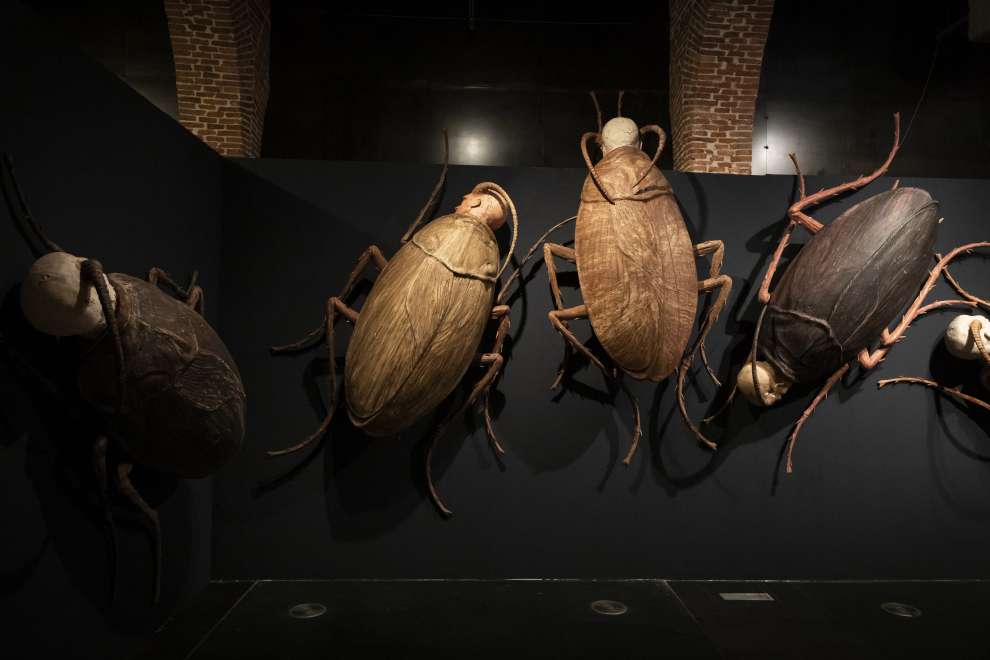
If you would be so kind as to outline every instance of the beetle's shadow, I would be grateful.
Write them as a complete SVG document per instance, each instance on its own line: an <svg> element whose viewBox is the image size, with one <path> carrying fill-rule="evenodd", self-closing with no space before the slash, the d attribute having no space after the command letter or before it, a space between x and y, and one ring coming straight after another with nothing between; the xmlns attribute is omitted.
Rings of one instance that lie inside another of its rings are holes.
<svg viewBox="0 0 990 660"><path fill-rule="evenodd" d="M116 601L111 605L110 598L114 561L93 465L93 444L105 428L105 420L80 398L75 388L74 350L68 341L59 341L33 330L20 312L18 285L7 292L0 307L0 391L4 391L2 415L5 437L3 443L6 452L25 450L25 474L32 487L45 531L27 561L0 574L0 595L14 596L23 589L38 589L35 578L49 552L54 552L69 581L115 631L148 634L159 624L160 613L175 600L168 577L186 563L186 543L172 537L171 510L182 503L170 504L162 513L164 559L162 574L162 607L152 604L153 557L152 544L141 515L114 487L116 466L128 459L113 441L107 456L111 483L110 506L114 516L118 550L116 564ZM130 477L135 487L154 509L174 499L179 479L136 465Z"/></svg>

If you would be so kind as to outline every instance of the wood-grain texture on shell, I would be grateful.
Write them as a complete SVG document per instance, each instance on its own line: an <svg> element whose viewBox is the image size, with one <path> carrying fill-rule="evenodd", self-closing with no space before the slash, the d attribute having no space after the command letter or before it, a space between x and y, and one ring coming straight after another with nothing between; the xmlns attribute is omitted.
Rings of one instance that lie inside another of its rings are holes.
<svg viewBox="0 0 990 660"><path fill-rule="evenodd" d="M654 167L640 184L633 188L637 178L650 164L650 157L635 147L620 147L609 152L595 167L601 181L615 204L608 204L589 175L585 180L575 230L575 246L581 294L588 308L590 323L601 344L614 362L633 377L658 381L669 375L679 364L690 337L696 313L698 280L693 245L669 185L662 173Z"/></svg>
<svg viewBox="0 0 990 660"><path fill-rule="evenodd" d="M349 419L369 435L381 437L398 433L432 410L452 392L474 360L492 308L493 281L498 265L498 244L490 229L472 217L454 214L438 218L419 231L389 262L375 283L359 315L346 355L345 388Z"/></svg>
<svg viewBox="0 0 990 660"><path fill-rule="evenodd" d="M938 205L925 190L914 188L898 188L869 198L853 206L811 238L787 269L771 297L759 338L759 350L786 378L797 382L818 382L879 340L882 331L915 296L929 271L938 223Z"/></svg>
<svg viewBox="0 0 990 660"><path fill-rule="evenodd" d="M126 395L121 413L113 415L113 427L131 458L142 464L173 472L184 478L197 478L212 474L240 448L244 435L246 398L239 372L233 359L211 326L194 310L146 281L114 272L107 276L117 294L117 318L125 353L126 377ZM114 346L108 332L82 351L78 380L82 397L111 414L116 400L117 366Z"/></svg>

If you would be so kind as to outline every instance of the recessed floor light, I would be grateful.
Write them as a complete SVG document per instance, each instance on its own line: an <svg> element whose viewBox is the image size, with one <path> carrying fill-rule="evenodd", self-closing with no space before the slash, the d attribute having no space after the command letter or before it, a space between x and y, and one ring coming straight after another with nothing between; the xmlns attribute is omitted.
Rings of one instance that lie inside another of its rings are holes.
<svg viewBox="0 0 990 660"><path fill-rule="evenodd" d="M883 611L894 616L905 618L916 618L920 617L922 613L921 610L913 606L907 604L894 602L885 602L880 606Z"/></svg>
<svg viewBox="0 0 990 660"><path fill-rule="evenodd" d="M628 608L624 603L613 600L598 600L591 603L590 607L596 613L609 616L616 616L625 614L628 610Z"/></svg>
<svg viewBox="0 0 990 660"><path fill-rule="evenodd" d="M318 617L326 613L327 609L323 604L317 603L303 603L293 606L289 611L289 615L294 618L303 619L308 619Z"/></svg>

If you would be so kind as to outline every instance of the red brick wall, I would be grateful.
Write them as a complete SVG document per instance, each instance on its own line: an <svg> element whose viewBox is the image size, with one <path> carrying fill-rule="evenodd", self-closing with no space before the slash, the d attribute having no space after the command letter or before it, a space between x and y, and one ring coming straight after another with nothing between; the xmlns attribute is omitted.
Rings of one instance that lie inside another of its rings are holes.
<svg viewBox="0 0 990 660"><path fill-rule="evenodd" d="M773 0L670 0L671 51L670 66L670 102L674 167L681 171L750 174L752 162L752 133L757 93L765 44L772 14Z"/></svg>
<svg viewBox="0 0 990 660"><path fill-rule="evenodd" d="M255 157L259 155L269 91L269 60L270 6L268 0L165 0L176 72L179 117L181 124L222 155Z"/></svg>

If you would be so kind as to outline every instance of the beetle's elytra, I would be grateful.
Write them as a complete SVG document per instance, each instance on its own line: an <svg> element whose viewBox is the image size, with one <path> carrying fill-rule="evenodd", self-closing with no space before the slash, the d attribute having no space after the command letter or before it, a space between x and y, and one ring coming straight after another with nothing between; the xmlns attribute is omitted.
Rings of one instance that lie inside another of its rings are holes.
<svg viewBox="0 0 990 660"><path fill-rule="evenodd" d="M237 367L222 341L200 314L148 282L124 274L112 273L108 278L116 293L118 326L126 358L126 378L125 399L120 410L115 412L117 392L113 339L107 332L81 352L78 379L82 396L112 415L113 423L128 454L139 463L174 473L185 478L198 478L212 474L236 453L243 441L246 397Z"/></svg>
<svg viewBox="0 0 990 660"><path fill-rule="evenodd" d="M583 186L575 231L575 253L582 295L587 306L590 324L603 347L618 366L635 378L659 381L671 374L680 363L694 324L698 292L698 279L693 245L669 184L643 151L630 145L611 149L595 166L601 185L608 191L613 203L605 199L592 178L588 175ZM644 170L649 173L638 185L636 180Z"/></svg>
<svg viewBox="0 0 990 660"><path fill-rule="evenodd" d="M759 338L759 353L790 381L804 383L820 382L877 340L883 330L914 297L929 271L938 225L938 205L926 191L916 188L898 188L871 197L855 205L812 237L789 266L771 296Z"/></svg>
<svg viewBox="0 0 990 660"><path fill-rule="evenodd" d="M474 217L457 213L432 220L398 251L378 277L359 314L346 355L345 368L346 403L350 420L372 437L393 435L411 426L449 396L471 366L492 310L494 282L499 260L498 246L493 231Z"/></svg>

